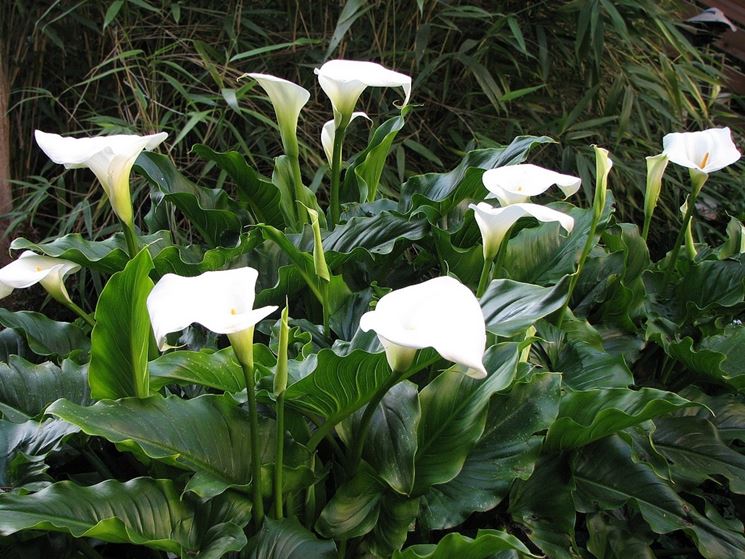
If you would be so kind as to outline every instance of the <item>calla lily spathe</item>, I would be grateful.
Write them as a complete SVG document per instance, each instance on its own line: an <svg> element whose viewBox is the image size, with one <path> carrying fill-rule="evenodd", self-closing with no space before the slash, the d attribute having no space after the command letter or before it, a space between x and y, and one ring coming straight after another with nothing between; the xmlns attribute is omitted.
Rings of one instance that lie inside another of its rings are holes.
<svg viewBox="0 0 745 559"><path fill-rule="evenodd" d="M258 322L276 310L278 306L270 306L254 309L255 289L258 272L249 266L230 270L206 272L196 277L184 277L173 274L165 274L154 287L147 299L147 306L158 347L162 350L166 347L166 335L171 332L179 331L194 323L198 323L215 333L231 335L251 329Z"/></svg>
<svg viewBox="0 0 745 559"><path fill-rule="evenodd" d="M143 150L151 150L158 146L168 135L164 132L146 136L132 135L115 135L85 138L65 137L36 130L35 137L38 144L51 160L68 168L90 168L101 183L117 216L125 223L131 227L133 223L133 214L129 183L130 173L136 159Z"/></svg>
<svg viewBox="0 0 745 559"><path fill-rule="evenodd" d="M390 70L379 64L365 61L341 60L332 60L325 63L319 68L315 69L321 87L329 98L332 104L336 126L346 126L351 119L357 100L366 87L402 87L405 97L402 107L407 105L410 97L412 80L410 76Z"/></svg>
<svg viewBox="0 0 745 559"><path fill-rule="evenodd" d="M335 120L328 120L322 128L321 137L321 143L330 165L333 165L333 146L336 133ZM370 121L372 121L365 112L357 111L358 112L353 112L350 118L350 124L356 117L363 117Z"/></svg>
<svg viewBox="0 0 745 559"><path fill-rule="evenodd" d="M664 154L674 163L708 175L725 167L737 161L741 156L732 139L730 128L713 128L702 131L666 134L663 139Z"/></svg>
<svg viewBox="0 0 745 559"><path fill-rule="evenodd" d="M267 94L274 108L286 154L297 150L297 124L300 112L310 98L310 94L308 90L290 81L272 75L260 73L248 73L244 75L255 79Z"/></svg>
<svg viewBox="0 0 745 559"><path fill-rule="evenodd" d="M504 166L486 171L482 178L483 183L489 191L487 198L497 198L502 206L518 203L528 202L531 196L540 195L553 185L557 185L567 198L577 192L581 184L581 179L570 175L566 175L531 164L518 164Z"/></svg>
<svg viewBox="0 0 745 559"><path fill-rule="evenodd" d="M415 285L392 291L381 298L375 309L364 314L360 322L360 328L364 331L374 330L385 348L387 359L393 371L403 372L412 364L417 349L432 347L444 358L468 368L467 375L482 379L487 374L482 362L486 341L486 330L484 318L478 301L471 291L457 280L450 277L439 277Z"/></svg>
<svg viewBox="0 0 745 559"><path fill-rule="evenodd" d="M504 238L510 229L520 218L530 216L544 222L558 222L569 234L572 230L574 225L574 219L570 216L561 212L537 204L527 203L518 203L499 208L495 208L484 202L477 204L470 204L469 208L473 209L476 221L482 234L483 247L485 260L489 260L495 257Z"/></svg>
<svg viewBox="0 0 745 559"><path fill-rule="evenodd" d="M14 261L0 269L0 298L6 297L15 289L26 288L39 282L55 299L64 304L70 304L71 301L64 284L64 279L68 274L76 272L80 269L80 265L70 261L36 254L30 251L25 251Z"/></svg>

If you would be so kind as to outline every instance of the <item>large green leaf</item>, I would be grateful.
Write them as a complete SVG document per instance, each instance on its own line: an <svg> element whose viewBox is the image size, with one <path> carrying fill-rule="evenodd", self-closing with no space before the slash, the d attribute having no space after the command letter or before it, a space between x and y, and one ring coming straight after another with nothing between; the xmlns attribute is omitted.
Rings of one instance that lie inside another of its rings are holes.
<svg viewBox="0 0 745 559"><path fill-rule="evenodd" d="M242 368L235 358L235 352L229 347L216 352L196 351L174 351L163 355L152 361L148 365L151 389L156 391L168 384L197 384L228 392L235 393L245 390L245 382Z"/></svg>
<svg viewBox="0 0 745 559"><path fill-rule="evenodd" d="M61 368L50 362L39 364L33 364L17 356L11 356L8 364L0 363L0 410L6 415L16 412L23 416L32 417L38 416L55 400L64 398L83 405L89 398L85 369L68 360L64 361Z"/></svg>
<svg viewBox="0 0 745 559"><path fill-rule="evenodd" d="M504 279L495 280L490 283L480 302L488 330L496 335L508 337L517 334L533 324L539 319L547 316L559 309L566 299L569 276L565 276L556 286L546 287Z"/></svg>
<svg viewBox="0 0 745 559"><path fill-rule="evenodd" d="M522 162L526 159L529 149L535 145L554 142L551 138L545 137L522 136L515 138L508 146L470 151L456 168L446 173L433 173L412 177L402 186L399 207L405 212L422 205L435 206L443 215L466 197L476 198L475 193L486 193L481 180L483 170Z"/></svg>
<svg viewBox="0 0 745 559"><path fill-rule="evenodd" d="M459 474L448 483L433 486L425 496L426 501L419 519L431 530L451 528L461 523L473 512L482 512L495 508L508 492L514 479L529 479L540 452L544 436L533 434L548 428L557 415L560 395L561 375L554 373L537 373L513 386L509 391L492 396L484 432L467 458Z"/></svg>
<svg viewBox="0 0 745 559"><path fill-rule="evenodd" d="M351 253L357 250L363 250L373 254L389 254L400 240L416 241L425 237L429 227L425 219L410 218L396 212L385 211L371 216L353 217L347 223L337 226L323 241L324 250L339 253Z"/></svg>
<svg viewBox="0 0 745 559"><path fill-rule="evenodd" d="M336 547L333 541L319 539L305 528L295 518L275 520L267 517L263 522L260 532L249 541L246 553L247 559L335 559L337 555Z"/></svg>
<svg viewBox="0 0 745 559"><path fill-rule="evenodd" d="M0 331L0 362L8 362L12 356L28 357L30 352L23 336L18 332L10 328L6 328Z"/></svg>
<svg viewBox="0 0 745 559"><path fill-rule="evenodd" d="M234 245L242 225L225 192L220 189L211 190L200 187L187 179L178 171L167 156L151 152L144 152L138 157L135 167L155 188L156 199L161 198L171 203L181 211L209 245L213 247Z"/></svg>
<svg viewBox="0 0 745 559"><path fill-rule="evenodd" d="M112 479L86 488L67 481L59 482L36 493L21 495L8 494L0 495L0 534L7 536L23 530L45 530L66 532L75 537L89 537L113 543L132 543L174 553L181 557L196 556L206 559L219 559L226 553L239 550L247 543L242 528L250 519L250 504L245 498L229 495L204 503L188 496L180 497L178 490L170 480L158 480L147 478L139 478L123 483Z"/></svg>
<svg viewBox="0 0 745 559"><path fill-rule="evenodd" d="M335 493L323 509L316 523L315 529L322 535L339 539L348 539L362 536L372 531L378 522L380 511L380 505L385 493L385 488L370 466L363 462L354 476L337 487Z"/></svg>
<svg viewBox="0 0 745 559"><path fill-rule="evenodd" d="M216 495L231 487L244 487L251 483L250 423L247 412L228 396L205 395L187 401L175 396L154 396L145 399L127 398L115 401L102 401L90 407L82 407L64 400L57 401L46 411L78 426L87 434L103 437L121 447L196 473L186 489L205 497ZM302 486L311 475L307 465L309 456L306 450L288 440L285 450L285 478L287 490ZM262 421L258 435L261 445L261 463L268 470L262 478L269 483L274 455L274 421Z"/></svg>
<svg viewBox="0 0 745 559"><path fill-rule="evenodd" d="M530 552L527 547L514 536L503 531L482 529L477 532L475 539L456 533L449 533L436 544L421 544L412 546L394 554L392 559L450 559L454 558L463 559L490 559L496 556L499 552L516 550L520 557L538 557Z"/></svg>
<svg viewBox="0 0 745 559"><path fill-rule="evenodd" d="M415 464L415 482L413 494L422 495L433 485L449 482L459 473L469 452L484 431L488 403L492 395L508 386L514 378L518 360L518 345L509 343L492 346L484 357L484 363L489 377L480 381L451 370L441 374L420 392L421 416L418 432L418 446Z"/></svg>
<svg viewBox="0 0 745 559"><path fill-rule="evenodd" d="M572 496L573 487L570 473L560 455L545 455L538 463L532 476L527 481L517 480L513 486L509 498L509 510L514 521L521 525L532 541L552 559L573 559L580 556L575 551L577 546L574 540L575 508Z"/></svg>
<svg viewBox="0 0 745 559"><path fill-rule="evenodd" d="M43 460L47 455L58 450L64 440L71 435L79 431L78 427L64 421L52 419L48 419L40 423L32 420L21 423L13 423L8 421L0 420L0 484L5 492L11 488L16 488L31 481L41 480L48 467Z"/></svg>
<svg viewBox="0 0 745 559"><path fill-rule="evenodd" d="M104 288L99 299L96 310L96 323L91 338L91 361L89 369L89 382L92 396L97 399L133 396L144 397L149 394L149 387L147 365L149 344L152 334L146 300L153 286L148 274L152 268L152 260L147 250L143 250L127 264L124 270L113 275Z"/></svg>
<svg viewBox="0 0 745 559"><path fill-rule="evenodd" d="M419 498L411 498L395 494L388 491L383 497L380 503L380 511L377 522L372 532L365 537L365 545L376 557L389 557L403 546L407 539L409 530L415 522L419 509Z"/></svg>
<svg viewBox="0 0 745 559"><path fill-rule="evenodd" d="M740 494L745 494L745 457L740 453L726 446L720 438L716 428L708 420L698 417L672 417L656 419L653 437L655 448L659 451L672 463L671 468L674 478L698 486L713 475L720 475L728 480L730 491Z"/></svg>
<svg viewBox="0 0 745 559"><path fill-rule="evenodd" d="M12 312L4 308L0 308L0 324L8 328L12 328L18 332L23 333L30 349L37 355L49 356L53 355L66 357L76 350L87 352L90 346L88 338L82 330L75 324L51 320L41 313L26 311Z"/></svg>
<svg viewBox="0 0 745 559"><path fill-rule="evenodd" d="M736 257L723 260L708 260L691 265L677 289L678 294L689 306L699 310L706 311L718 307L731 307L745 300L745 255L739 255Z"/></svg>
<svg viewBox="0 0 745 559"><path fill-rule="evenodd" d="M608 388L565 393L561 400L558 417L549 429L545 443L548 448L557 449L577 448L655 417L666 414L678 409L696 404L673 393L650 388L635 390L623 388Z"/></svg>
<svg viewBox="0 0 745 559"><path fill-rule="evenodd" d="M588 517L587 524L589 535L587 547L597 559L625 559L629 558L640 559L655 559L656 557L647 540L640 535L630 531L631 527L629 523L604 513L596 513Z"/></svg>
<svg viewBox="0 0 745 559"><path fill-rule="evenodd" d="M401 494L409 494L414 484L414 460L417 448L417 429L420 417L420 409L416 384L405 381L397 384L388 391L371 418L369 430L363 449L363 458L371 465L377 476L383 479L392 489ZM362 409L340 425L340 434L346 445L350 447L358 430Z"/></svg>
<svg viewBox="0 0 745 559"><path fill-rule="evenodd" d="M235 151L223 152L218 152L203 144L197 144L193 146L192 151L202 158L215 163L232 178L238 189L238 193L241 200L245 200L258 223L264 223L281 228L287 223L281 210L279 189L270 181L262 177L249 165L241 154Z"/></svg>
<svg viewBox="0 0 745 559"><path fill-rule="evenodd" d="M651 468L642 462L633 462L629 448L619 437L609 437L583 449L576 456L573 466L573 476L575 484L575 504L580 512L615 509L628 503L633 503L654 532L663 535L680 529L693 540L701 554L708 559L736 559L745 556L745 538L742 533L724 528L698 512L695 507L686 502L663 480L657 476Z"/></svg>

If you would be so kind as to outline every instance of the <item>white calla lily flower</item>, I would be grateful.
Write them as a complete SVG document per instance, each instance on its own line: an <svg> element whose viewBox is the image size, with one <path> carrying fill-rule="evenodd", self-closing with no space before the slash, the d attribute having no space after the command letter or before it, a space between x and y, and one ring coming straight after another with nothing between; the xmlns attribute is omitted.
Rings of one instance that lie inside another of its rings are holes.
<svg viewBox="0 0 745 559"><path fill-rule="evenodd" d="M321 137L321 142L325 153L329 162L329 166L333 164L333 146L336 134L335 120L330 120L326 122L322 128ZM356 117L363 117L372 122L372 119L364 112L359 111L351 113L350 124Z"/></svg>
<svg viewBox="0 0 745 559"><path fill-rule="evenodd" d="M270 306L254 309L255 289L258 272L249 266L230 270L206 272L196 277L185 277L172 274L165 274L154 287L147 299L147 306L158 347L162 350L166 347L166 337L168 333L182 330L193 323L198 323L218 334L236 334L253 328L255 324L276 310L278 306Z"/></svg>
<svg viewBox="0 0 745 559"><path fill-rule="evenodd" d="M267 74L259 73L248 73L241 77L247 76L255 79L267 94L274 108L284 147L286 153L297 152L297 124L300 112L310 98L310 92L304 88L288 80Z"/></svg>
<svg viewBox="0 0 745 559"><path fill-rule="evenodd" d="M35 137L38 144L50 159L57 164L62 164L67 168L90 168L101 183L117 216L125 223L131 227L133 223L133 214L129 182L130 173L136 159L143 150L151 150L158 146L169 134L163 132L147 136L131 135L116 135L82 138L67 137L35 130Z"/></svg>
<svg viewBox="0 0 745 559"><path fill-rule="evenodd" d="M39 282L50 294L56 300L64 304L72 304L64 284L64 279L68 274L76 272L80 269L80 265L70 261L36 254L30 251L25 251L14 261L0 269L0 299L6 297L15 289L27 288Z"/></svg>
<svg viewBox="0 0 745 559"><path fill-rule="evenodd" d="M405 97L402 108L408 104L410 96L412 80L410 76L390 70L379 64L365 61L341 60L331 60L314 70L318 78L319 84L331 101L334 113L334 117L337 127L340 125L347 126L359 97L366 87L402 87Z"/></svg>
<svg viewBox="0 0 745 559"><path fill-rule="evenodd" d="M708 175L725 167L737 161L741 156L732 139L730 128L714 128L702 131L666 134L663 139L663 152L671 162Z"/></svg>
<svg viewBox="0 0 745 559"><path fill-rule="evenodd" d="M529 203L518 203L499 208L495 208L484 202L477 204L470 204L469 208L473 209L476 220L482 235L484 255L485 260L490 260L495 257L504 238L510 229L520 218L530 216L544 222L558 222L569 233L573 230L574 220L571 216L541 205Z"/></svg>
<svg viewBox="0 0 745 559"><path fill-rule="evenodd" d="M364 331L374 330L385 349L388 362L394 372L403 372L412 364L417 349L432 347L444 358L468 368L467 375L482 379L487 374L482 362L486 341L485 321L478 301L471 291L457 280L447 276L432 279L418 284L393 291L381 297L375 309L364 314L360 322L360 328Z"/></svg>
<svg viewBox="0 0 745 559"><path fill-rule="evenodd" d="M489 191L487 199L497 198L502 206L518 203L528 202L531 196L535 196L541 194L554 185L558 186L564 194L565 198L575 194L581 185L581 179L577 177L563 174L531 164L510 165L488 170L483 175L482 180L484 185Z"/></svg>

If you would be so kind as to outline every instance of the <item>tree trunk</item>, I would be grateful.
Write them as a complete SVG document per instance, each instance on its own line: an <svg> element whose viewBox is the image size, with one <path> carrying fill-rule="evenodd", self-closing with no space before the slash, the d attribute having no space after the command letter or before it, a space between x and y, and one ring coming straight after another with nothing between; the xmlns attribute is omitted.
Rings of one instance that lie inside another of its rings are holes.
<svg viewBox="0 0 745 559"><path fill-rule="evenodd" d="M2 216L12 211L12 197L10 163L10 121L8 112L10 89L5 46L0 40L0 265L6 264L10 259L8 253L9 239L5 236L10 220Z"/></svg>

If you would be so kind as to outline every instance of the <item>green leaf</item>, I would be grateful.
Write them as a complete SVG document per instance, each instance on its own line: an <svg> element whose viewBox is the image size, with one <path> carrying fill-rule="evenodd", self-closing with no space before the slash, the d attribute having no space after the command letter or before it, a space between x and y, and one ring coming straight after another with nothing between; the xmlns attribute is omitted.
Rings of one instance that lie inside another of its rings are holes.
<svg viewBox="0 0 745 559"><path fill-rule="evenodd" d="M66 357L75 351L87 352L90 347L90 343L83 331L75 324L51 320L41 313L26 311L12 312L4 308L0 308L0 324L7 327L23 333L30 349L37 355Z"/></svg>
<svg viewBox="0 0 745 559"><path fill-rule="evenodd" d="M373 7L367 4L367 0L347 0L340 14L334 31L329 40L329 44L323 59L329 59L351 27L354 22Z"/></svg>
<svg viewBox="0 0 745 559"><path fill-rule="evenodd" d="M260 532L250 540L247 549L246 559L336 559L337 555L336 547L333 541L320 540L305 528L294 518L276 520L267 517L263 523Z"/></svg>
<svg viewBox="0 0 745 559"><path fill-rule="evenodd" d="M198 351L174 351L163 355L148 363L151 390L157 391L167 384L196 384L227 392L236 393L246 389L245 382L242 368L235 358L233 348L229 347L216 352Z"/></svg>
<svg viewBox="0 0 745 559"><path fill-rule="evenodd" d="M370 466L363 462L354 476L338 486L333 496L323 509L316 523L315 529L322 535L339 539L349 539L362 536L372 531L378 522L380 511L380 503L384 495L385 489Z"/></svg>
<svg viewBox="0 0 745 559"><path fill-rule="evenodd" d="M146 300L153 286L148 275L153 266L148 250L143 250L128 263L123 271L115 274L109 279L100 296L95 313L96 323L91 336L91 361L89 369L89 382L92 396L97 399L133 396L144 397L149 394L149 382L147 368L149 342L152 335Z"/></svg>
<svg viewBox="0 0 745 559"><path fill-rule="evenodd" d="M721 260L707 260L690 266L677 289L677 294L691 308L701 311L709 311L714 309L731 307L745 300L745 255L737 255L737 257Z"/></svg>
<svg viewBox="0 0 745 559"><path fill-rule="evenodd" d="M655 559L656 557L648 542L639 535L630 531L631 527L629 523L604 513L598 513L589 516L587 522L589 537L587 548L599 559L624 559L632 557L636 559Z"/></svg>
<svg viewBox="0 0 745 559"><path fill-rule="evenodd" d="M635 390L623 388L609 388L572 392L568 392L562 397L558 417L549 429L546 439L546 447L553 449L567 449L581 447L602 438L655 417L666 414L678 409L696 404L673 393L650 388Z"/></svg>
<svg viewBox="0 0 745 559"><path fill-rule="evenodd" d="M156 199L161 198L171 203L180 210L210 246L227 246L234 245L242 225L224 191L220 189L210 190L198 186L187 179L178 171L167 156L151 152L144 152L138 157L135 167L155 188Z"/></svg>
<svg viewBox="0 0 745 559"><path fill-rule="evenodd" d="M280 190L270 181L260 176L255 169L250 166L242 155L236 151L218 152L203 144L196 144L191 150L201 158L213 162L230 176L237 186L240 199L245 201L248 205L257 222L264 223L280 228L284 227L287 223L280 208Z"/></svg>
<svg viewBox="0 0 745 559"><path fill-rule="evenodd" d="M43 475L48 467L44 462L45 457L49 454L58 450L65 439L80 430L75 426L60 420L49 419L43 422L29 421L21 423L13 423L8 421L0 420L0 484L4 491L21 486L32 481L46 480Z"/></svg>
<svg viewBox="0 0 745 559"><path fill-rule="evenodd" d="M241 408L228 396L205 395L189 400L184 400L178 397L127 398L115 401L102 401L90 407L82 407L62 399L50 407L46 412L79 426L86 434L103 437L125 449L196 473L185 490L194 492L203 497L211 497L231 487L245 488L251 481L250 423L247 412ZM307 451L298 445L288 442L285 452L285 480L287 491L302 486L310 475ZM259 439L262 443L262 465L269 469L274 457L274 422L264 421L260 426Z"/></svg>
<svg viewBox="0 0 745 559"><path fill-rule="evenodd" d="M419 446L417 450L415 466L415 484L412 494L423 495L432 485L445 483L455 478L462 468L468 454L484 431L487 409L491 396L509 385L514 377L518 359L518 345L509 343L494 346L485 354L484 363L489 376L485 379L477 380L452 370L444 372L420 391L421 417L418 432Z"/></svg>
<svg viewBox="0 0 745 559"><path fill-rule="evenodd" d="M66 532L77 538L88 537L114 543L131 543L174 553L180 556L198 556L205 559L219 559L226 553L240 550L247 543L242 528L250 519L250 503L245 499L230 495L204 503L187 496L181 498L179 492L170 480L158 480L147 478L138 478L124 483L112 479L89 487L79 486L69 481L56 483L36 493L23 495L7 494L0 495L0 534L7 536L23 530L44 530Z"/></svg>
<svg viewBox="0 0 745 559"><path fill-rule="evenodd" d="M388 254L392 252L397 244L403 240L416 241L426 237L429 227L425 219L414 219L395 212L385 211L372 216L354 217L345 223L336 227L323 241L324 251L329 252L348 254L358 250L367 252L371 254Z"/></svg>
<svg viewBox="0 0 745 559"><path fill-rule="evenodd" d="M390 557L392 553L401 549L407 539L409 530L416 520L419 509L419 498L410 498L392 493L387 491L380 503L380 513L376 524L373 530L365 539L366 547L370 549L376 557Z"/></svg>
<svg viewBox="0 0 745 559"><path fill-rule="evenodd" d="M124 3L124 0L114 0L109 6L105 14L103 25L104 30L114 21L122 7Z"/></svg>
<svg viewBox="0 0 745 559"><path fill-rule="evenodd" d="M18 356L11 356L8 364L0 363L0 402L3 407L2 411L7 416L11 410L28 417L36 417L42 414L51 403L58 399L63 398L82 404L88 403L89 398L87 381L84 369L76 366L74 362L68 360L64 361L61 368L50 362L39 364L33 364Z"/></svg>
<svg viewBox="0 0 745 559"><path fill-rule="evenodd" d="M368 435L363 450L363 459L371 465L377 476L384 480L393 490L400 494L410 494L414 481L414 460L417 448L417 429L421 415L416 384L407 381L394 385L386 394L371 418ZM358 429L362 414L362 409L339 426L340 434L347 447L351 446Z"/></svg>
<svg viewBox="0 0 745 559"><path fill-rule="evenodd" d="M519 333L531 326L539 319L547 316L560 308L566 299L569 276L565 276L558 284L552 287L545 287L503 279L495 280L491 282L480 301L488 331L499 336L509 337Z"/></svg>
<svg viewBox="0 0 745 559"><path fill-rule="evenodd" d="M655 448L671 462L673 477L685 484L699 485L714 475L722 476L728 480L730 491L739 494L745 494L745 457L723 443L715 427L705 419L697 417L672 417L656 419L653 437Z"/></svg>
<svg viewBox="0 0 745 559"><path fill-rule="evenodd" d="M374 201L382 172L393 142L405 123L404 116L396 116L381 124L374 132L370 141L364 150L357 155L346 170L342 192L343 201L350 201L363 203Z"/></svg>
<svg viewBox="0 0 745 559"><path fill-rule="evenodd" d="M513 480L529 478L540 453L544 436L534 434L549 427L557 415L560 395L561 375L554 373L536 373L525 381L514 384L510 391L492 396L484 432L467 458L459 474L450 482L432 487L426 495L426 501L419 519L431 530L447 529L459 525L473 512L484 512L497 506L508 493Z"/></svg>
<svg viewBox="0 0 745 559"><path fill-rule="evenodd" d="M412 546L394 554L392 559L451 559L456 557L460 559L490 559L500 552L516 550L521 556L530 557L539 557L532 554L525 545L512 535L502 531L482 529L477 532L475 539L456 533L449 533L436 544L421 544Z"/></svg>
<svg viewBox="0 0 745 559"><path fill-rule="evenodd" d="M280 193L280 208L285 218L285 222L297 231L306 220L302 219L303 213L302 206L316 210L319 215L320 225L325 228L325 215L319 205L314 193L304 185L297 187L292 162L288 156L284 155L275 158L272 182Z"/></svg>
<svg viewBox="0 0 745 559"><path fill-rule="evenodd" d="M629 447L619 437L610 437L584 448L576 456L573 466L573 476L576 488L575 501L578 512L589 512L615 509L630 502L634 504L653 531L659 534L665 534L681 529L695 544L701 554L707 559L737 559L745 555L745 537L740 533L720 526L699 513L696 508L686 502L663 480L658 477L651 468L642 462L633 462Z"/></svg>
<svg viewBox="0 0 745 559"><path fill-rule="evenodd" d="M554 142L550 137L518 136L508 146L470 151L456 168L446 173L433 173L412 177L402 186L399 207L402 212L408 212L412 209L424 205L437 208L442 216L467 197L475 198L476 193L485 193L485 188L481 182L481 176L484 170L507 165L521 163L527 158L528 151L535 145Z"/></svg>

